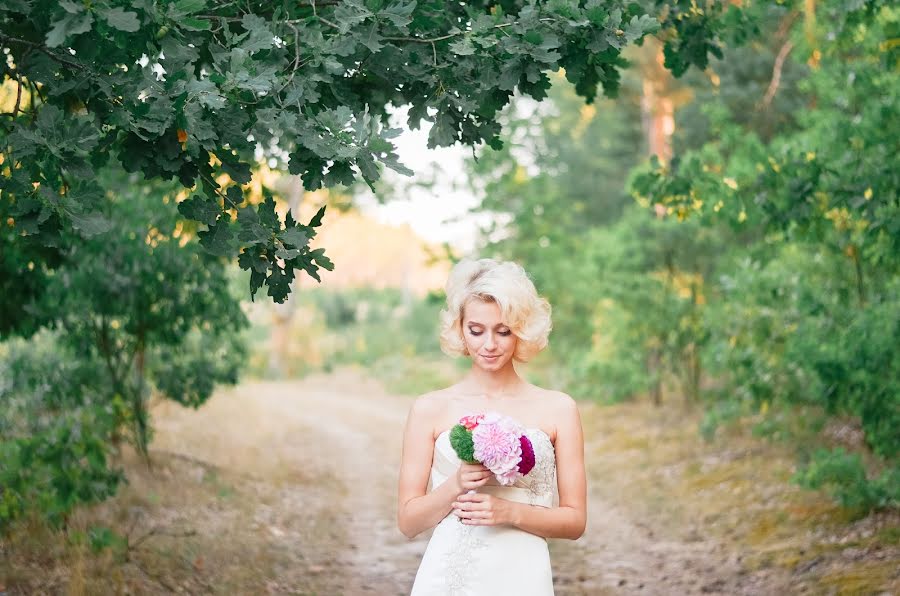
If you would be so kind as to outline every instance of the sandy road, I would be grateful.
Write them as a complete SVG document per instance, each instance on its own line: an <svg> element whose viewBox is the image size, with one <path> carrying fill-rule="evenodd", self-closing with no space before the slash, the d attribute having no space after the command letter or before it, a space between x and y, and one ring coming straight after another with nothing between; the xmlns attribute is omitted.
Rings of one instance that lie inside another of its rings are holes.
<svg viewBox="0 0 900 596"><path fill-rule="evenodd" d="M337 374L316 376L293 382L248 382L217 395L197 412L165 403L155 410L155 450L182 455L252 478L260 501L252 504L255 537L268 528L265 539L276 542L287 554L276 576L266 583L269 593L370 594L407 594L429 535L409 541L396 529L396 485L403 427L411 398L388 395L374 382L355 372L343 371ZM761 594L778 592L778 583L772 576L751 576L742 571L735 556L706 538L679 541L663 540L625 508L611 504L591 490L587 533L578 541L550 541L557 594L678 594L701 593ZM611 481L591 476L589 485Z"/></svg>

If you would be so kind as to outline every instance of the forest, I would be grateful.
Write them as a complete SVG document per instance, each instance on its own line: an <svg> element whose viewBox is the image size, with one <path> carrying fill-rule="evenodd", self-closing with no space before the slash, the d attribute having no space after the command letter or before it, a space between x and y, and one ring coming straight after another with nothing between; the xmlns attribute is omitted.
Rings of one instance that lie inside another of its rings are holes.
<svg viewBox="0 0 900 596"><path fill-rule="evenodd" d="M394 141L406 129L426 128L429 147L470 146L458 184L478 199L470 215L486 222L471 253L423 239L430 265L442 269L467 255L520 261L553 306L552 347L527 369L530 377L593 406L633 405L697 418L691 441L725 444L745 430L755 443L788 449L795 461L784 483L829 499L845 524L878 519L882 546L897 563L900 471L900 7L882 0L638 0L509 0L457 3L405 0L210 2L203 0L11 0L0 7L0 440L0 553L12 553L37 526L67 544L88 543L95 552L128 553L133 545L123 529L77 530L80 512L114 502L154 462L155 408L204 409L218 391L255 379L295 379L357 365L403 396L449 381L462 369L441 364L436 334L441 289L333 284L329 280L359 263L333 256L368 234L326 235L330 223L357 212L358 197L367 194L386 204L403 184L428 186L428 172L414 172L399 159ZM0 567L0 593L34 588L8 567ZM408 120L398 128L390 118L402 106Z"/></svg>

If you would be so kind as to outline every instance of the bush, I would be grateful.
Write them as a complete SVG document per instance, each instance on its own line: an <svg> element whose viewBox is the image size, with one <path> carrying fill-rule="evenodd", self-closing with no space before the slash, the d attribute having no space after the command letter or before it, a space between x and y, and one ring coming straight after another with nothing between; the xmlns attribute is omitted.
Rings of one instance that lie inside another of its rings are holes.
<svg viewBox="0 0 900 596"><path fill-rule="evenodd" d="M834 450L821 449L816 451L810 463L798 471L792 479L799 485L809 489L825 489L843 506L862 516L873 510L900 506L900 466L889 467L877 477L869 479L860 456L854 453L847 453L842 447Z"/></svg>
<svg viewBox="0 0 900 596"><path fill-rule="evenodd" d="M10 523L29 512L35 512L53 525L62 523L71 509L79 504L100 501L113 494L123 477L112 465L118 414L113 401L95 388L97 376L95 363L79 359L59 348L50 334L42 334L33 341L16 340L4 345L5 356L0 363L0 401L4 406L0 411L0 531L6 530Z"/></svg>

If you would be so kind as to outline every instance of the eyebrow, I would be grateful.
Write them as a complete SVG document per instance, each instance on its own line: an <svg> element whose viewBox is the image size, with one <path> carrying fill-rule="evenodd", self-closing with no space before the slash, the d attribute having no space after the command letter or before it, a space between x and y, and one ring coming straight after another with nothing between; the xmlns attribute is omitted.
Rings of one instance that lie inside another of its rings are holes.
<svg viewBox="0 0 900 596"><path fill-rule="evenodd" d="M469 325L476 325L482 327L488 327L484 324L476 321L471 321L471 320L466 323ZM499 323L493 327L496 327L494 328L501 327L509 327L507 324L503 323Z"/></svg>

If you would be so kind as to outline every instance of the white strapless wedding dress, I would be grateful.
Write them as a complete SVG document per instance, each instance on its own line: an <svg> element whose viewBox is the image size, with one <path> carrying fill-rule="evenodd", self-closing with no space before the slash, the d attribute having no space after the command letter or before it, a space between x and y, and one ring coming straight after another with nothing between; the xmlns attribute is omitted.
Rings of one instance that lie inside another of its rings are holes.
<svg viewBox="0 0 900 596"><path fill-rule="evenodd" d="M410 596L547 596L553 594L552 572L546 539L511 526L471 526L462 524L452 512L436 526L420 565ZM536 463L531 472L511 486L500 486L494 479L477 491L510 500L543 507L552 507L556 501L556 467L554 447L549 437L541 429L529 429L524 431L533 444ZM445 431L436 439L431 477L432 490L454 474L461 463L449 442L449 432Z"/></svg>

